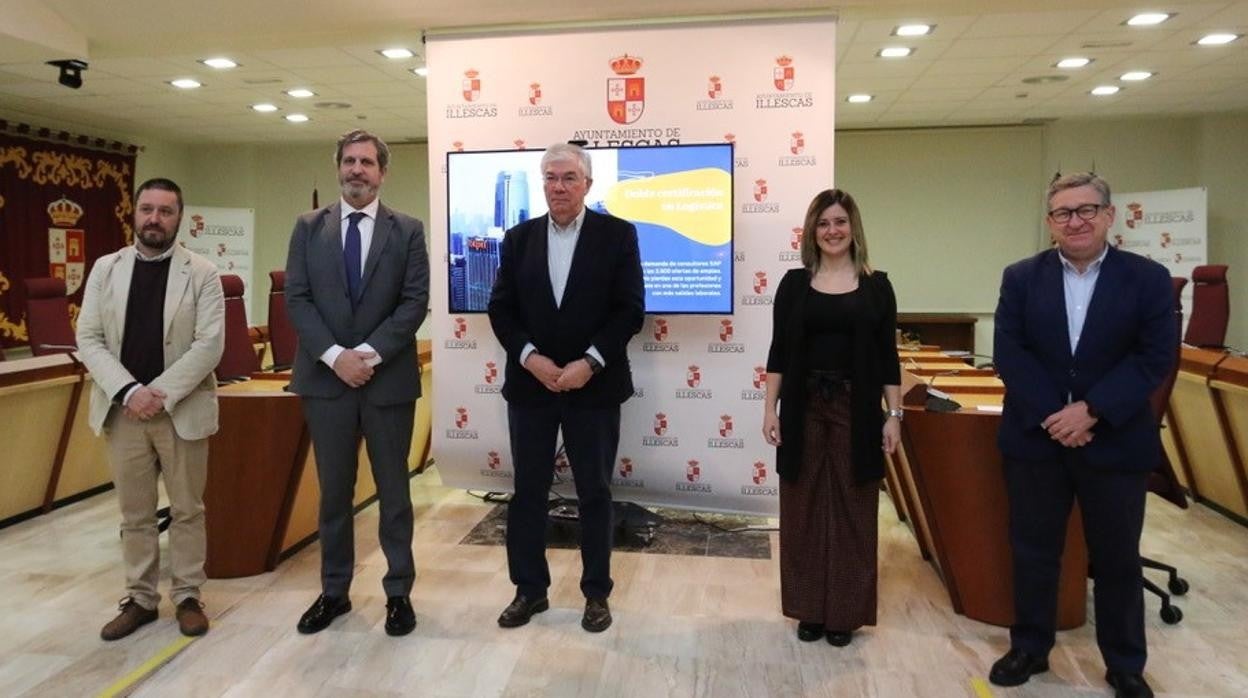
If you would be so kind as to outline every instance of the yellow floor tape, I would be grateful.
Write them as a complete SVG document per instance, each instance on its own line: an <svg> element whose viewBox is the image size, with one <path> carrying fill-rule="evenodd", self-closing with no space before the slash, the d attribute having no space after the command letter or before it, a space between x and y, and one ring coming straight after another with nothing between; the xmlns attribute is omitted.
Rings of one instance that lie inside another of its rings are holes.
<svg viewBox="0 0 1248 698"><path fill-rule="evenodd" d="M993 694L987 682L981 678L976 678L971 681L973 692L977 698L992 698Z"/></svg>
<svg viewBox="0 0 1248 698"><path fill-rule="evenodd" d="M98 694L97 698L112 698L123 694L148 675L175 656L197 638L191 637L182 637L163 649L134 670L111 685Z"/></svg>

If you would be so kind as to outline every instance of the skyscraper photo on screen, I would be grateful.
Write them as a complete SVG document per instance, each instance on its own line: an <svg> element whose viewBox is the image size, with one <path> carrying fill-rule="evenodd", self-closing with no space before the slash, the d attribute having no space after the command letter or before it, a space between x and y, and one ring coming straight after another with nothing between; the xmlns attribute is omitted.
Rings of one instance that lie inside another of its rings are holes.
<svg viewBox="0 0 1248 698"><path fill-rule="evenodd" d="M733 312L733 144L718 144L629 147L588 149L593 167L593 184L586 198L586 207L632 221L637 227L645 287L646 312L654 314L729 314ZM447 156L449 311L455 313L485 312L497 270L501 243L507 228L546 213L540 166L542 151L509 151L449 152Z"/></svg>

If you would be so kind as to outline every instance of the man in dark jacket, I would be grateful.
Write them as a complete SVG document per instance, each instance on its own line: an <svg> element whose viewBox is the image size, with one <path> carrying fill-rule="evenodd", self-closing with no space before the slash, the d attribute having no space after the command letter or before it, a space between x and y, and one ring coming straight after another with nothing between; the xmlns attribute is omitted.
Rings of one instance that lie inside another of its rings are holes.
<svg viewBox="0 0 1248 698"><path fill-rule="evenodd" d="M582 591L587 600L581 626L590 633L605 630L612 622L607 599L611 592L612 500L609 486L620 434L620 404L634 393L626 345L641 328L644 312L643 283L636 228L625 220L586 209L584 201L593 181L589 155L576 145L558 144L546 150L541 162L548 214L519 224L507 231L501 248L499 269L488 307L492 328L508 354L503 394L507 401L512 456L515 469L515 493L508 508L507 545L510 576L518 593L497 620L501 627L518 627L550 606L547 598L550 576L544 550L548 494L553 479L557 437L561 428L575 483L581 524Z"/></svg>
<svg viewBox="0 0 1248 698"><path fill-rule="evenodd" d="M1142 675L1146 659L1139 541L1143 523L1148 474L1158 465L1161 449L1158 424L1148 399L1170 370L1178 341L1169 273L1158 262L1108 246L1106 237L1115 215L1108 185L1094 174L1082 173L1059 177L1049 186L1047 222L1056 247L1010 266L1004 272L995 320L994 361L1007 389L999 436L1010 504L1010 535L1014 564L1015 622L1011 629L1011 650L992 667L991 682L1013 687L1048 669L1047 655L1054 644L1059 566L1071 503L1079 501L1095 582L1096 637L1107 669L1106 679L1119 696L1153 696Z"/></svg>

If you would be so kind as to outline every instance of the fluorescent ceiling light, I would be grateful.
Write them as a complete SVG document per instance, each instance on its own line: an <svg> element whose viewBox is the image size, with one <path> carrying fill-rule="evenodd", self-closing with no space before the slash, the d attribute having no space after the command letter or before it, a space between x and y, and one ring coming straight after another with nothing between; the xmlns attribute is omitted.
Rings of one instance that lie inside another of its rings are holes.
<svg viewBox="0 0 1248 698"><path fill-rule="evenodd" d="M878 57L887 58L897 58L906 57L912 54L913 49L906 47L887 47L880 50L877 54Z"/></svg>
<svg viewBox="0 0 1248 698"><path fill-rule="evenodd" d="M297 113L287 114L284 118L288 121L296 123L300 123L309 121L309 117L303 114Z"/></svg>
<svg viewBox="0 0 1248 698"><path fill-rule="evenodd" d="M412 68L411 71L414 74L421 77L427 77L429 70L427 66L419 66L421 67Z"/></svg>
<svg viewBox="0 0 1248 698"><path fill-rule="evenodd" d="M1085 57L1069 57L1060 60L1054 66L1058 68L1069 69L1075 69L1084 67L1091 63L1093 60Z"/></svg>
<svg viewBox="0 0 1248 698"><path fill-rule="evenodd" d="M413 57L414 53L410 50L406 48L388 48L377 51L383 56L390 59L404 59Z"/></svg>
<svg viewBox="0 0 1248 698"><path fill-rule="evenodd" d="M908 37L923 36L928 34L934 29L934 25L920 24L909 24L897 26L893 31L893 35L897 36Z"/></svg>
<svg viewBox="0 0 1248 698"><path fill-rule="evenodd" d="M278 107L270 103L258 103L251 106L252 109L258 112L273 112L278 110Z"/></svg>
<svg viewBox="0 0 1248 698"><path fill-rule="evenodd" d="M239 66L235 61L228 58L222 57L216 57L212 58L204 59L199 62L215 69L231 69Z"/></svg>
<svg viewBox="0 0 1248 698"><path fill-rule="evenodd" d="M848 96L846 101L850 103L866 103L872 101L874 95L866 94L853 94Z"/></svg>
<svg viewBox="0 0 1248 698"><path fill-rule="evenodd" d="M1134 16L1127 20L1126 24L1130 26L1153 26L1161 23L1167 20L1174 15L1170 13L1142 13Z"/></svg>
<svg viewBox="0 0 1248 698"><path fill-rule="evenodd" d="M180 79L171 80L169 84L170 84L181 89L193 89L201 87L203 85L196 80L188 78L184 78Z"/></svg>
<svg viewBox="0 0 1248 698"><path fill-rule="evenodd" d="M295 88L285 92L288 96L296 98L308 98L313 96L317 93L305 88Z"/></svg>
<svg viewBox="0 0 1248 698"><path fill-rule="evenodd" d="M1145 80L1153 76L1153 73L1146 71L1131 71L1121 75L1119 80L1128 81L1140 81Z"/></svg>
<svg viewBox="0 0 1248 698"><path fill-rule="evenodd" d="M1240 35L1227 33L1213 33L1204 36L1195 43L1206 46L1213 45L1223 45L1234 41L1240 37Z"/></svg>
<svg viewBox="0 0 1248 698"><path fill-rule="evenodd" d="M1107 96L1115 94L1120 91L1121 87L1110 85L1103 85L1094 88L1091 90L1091 94L1097 96Z"/></svg>

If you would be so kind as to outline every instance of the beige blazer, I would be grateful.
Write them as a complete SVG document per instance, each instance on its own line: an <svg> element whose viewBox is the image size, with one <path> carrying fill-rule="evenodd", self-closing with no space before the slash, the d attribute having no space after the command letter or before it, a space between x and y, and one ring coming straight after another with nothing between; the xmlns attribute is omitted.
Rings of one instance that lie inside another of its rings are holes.
<svg viewBox="0 0 1248 698"><path fill-rule="evenodd" d="M212 262L177 245L172 256L164 304L164 372L149 385L166 393L165 407L179 437L190 440L206 438L218 430L215 370L224 349L224 298L218 271ZM103 431L116 393L135 380L120 361L127 303L133 269L137 262L135 247L128 247L97 259L89 276L77 327L78 356L90 372L93 381L89 418L90 427L98 434Z"/></svg>

